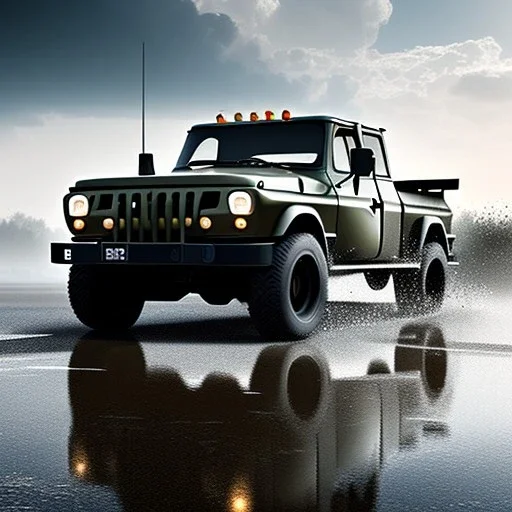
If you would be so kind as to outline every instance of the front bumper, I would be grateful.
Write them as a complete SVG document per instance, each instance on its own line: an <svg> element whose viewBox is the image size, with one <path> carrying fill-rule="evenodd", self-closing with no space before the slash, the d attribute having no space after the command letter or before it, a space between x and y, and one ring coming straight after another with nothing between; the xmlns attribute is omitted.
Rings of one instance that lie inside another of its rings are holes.
<svg viewBox="0 0 512 512"><path fill-rule="evenodd" d="M51 243L51 262L59 264L108 264L125 265L129 264L146 265L160 264L165 265L211 266L235 266L240 267L269 266L272 262L274 243L233 244L140 243L114 243L96 242L76 243Z"/></svg>

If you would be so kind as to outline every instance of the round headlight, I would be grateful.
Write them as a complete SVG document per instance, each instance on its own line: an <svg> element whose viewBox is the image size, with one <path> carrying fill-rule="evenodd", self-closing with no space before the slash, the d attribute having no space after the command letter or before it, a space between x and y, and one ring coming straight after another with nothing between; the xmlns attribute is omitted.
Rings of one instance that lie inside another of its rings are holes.
<svg viewBox="0 0 512 512"><path fill-rule="evenodd" d="M89 203L87 197L83 195L73 195L69 200L69 205L68 203L69 211L69 215L72 217L82 217L87 215L89 211Z"/></svg>
<svg viewBox="0 0 512 512"><path fill-rule="evenodd" d="M229 208L232 214L237 215L250 215L253 210L253 201L251 196L249 193L242 191L237 191L229 194L228 200Z"/></svg>

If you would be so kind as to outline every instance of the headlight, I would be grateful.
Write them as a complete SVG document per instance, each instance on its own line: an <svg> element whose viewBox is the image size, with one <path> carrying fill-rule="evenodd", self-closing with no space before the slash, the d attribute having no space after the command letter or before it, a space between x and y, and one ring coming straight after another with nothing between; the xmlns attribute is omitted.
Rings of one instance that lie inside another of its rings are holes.
<svg viewBox="0 0 512 512"><path fill-rule="evenodd" d="M83 195L73 195L69 200L69 215L72 217L82 217L87 215L89 211L89 203L87 197Z"/></svg>
<svg viewBox="0 0 512 512"><path fill-rule="evenodd" d="M239 215L248 215L252 213L253 209L253 201L251 196L249 193L242 191L238 191L230 194L228 200L229 208L232 214Z"/></svg>

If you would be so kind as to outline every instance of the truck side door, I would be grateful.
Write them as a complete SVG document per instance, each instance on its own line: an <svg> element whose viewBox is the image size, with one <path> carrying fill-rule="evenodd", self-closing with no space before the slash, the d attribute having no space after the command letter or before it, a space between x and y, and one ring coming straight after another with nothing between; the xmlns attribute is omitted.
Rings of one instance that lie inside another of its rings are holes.
<svg viewBox="0 0 512 512"><path fill-rule="evenodd" d="M401 220L402 206L401 202L390 175L388 162L386 156L384 141L381 133L363 133L363 142L364 146L370 148L374 151L375 159L375 178L378 190L382 224L380 253L378 259L384 261L392 261L400 255L401 227Z"/></svg>
<svg viewBox="0 0 512 512"><path fill-rule="evenodd" d="M375 206L379 202L379 195L376 181L373 175L368 177L361 177L358 195L354 190L354 182L352 177L348 178L350 169L349 156L350 149L356 146L353 132L340 128L336 130L333 142L333 170L331 176L335 184L345 180L336 191L339 197L337 228L334 262L339 263L346 261L360 261L374 259L379 255L381 240L381 209Z"/></svg>

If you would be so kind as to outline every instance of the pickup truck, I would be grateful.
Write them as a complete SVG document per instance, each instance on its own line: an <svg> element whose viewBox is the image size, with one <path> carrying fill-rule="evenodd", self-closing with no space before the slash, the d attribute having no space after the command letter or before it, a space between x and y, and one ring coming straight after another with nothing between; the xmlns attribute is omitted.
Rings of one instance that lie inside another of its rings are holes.
<svg viewBox="0 0 512 512"><path fill-rule="evenodd" d="M164 175L155 175L152 154L139 154L139 176L83 180L76 182L64 199L65 220L72 235L71 243L51 243L51 261L60 264L71 264L68 286L70 304L80 322L99 330L129 329L138 319L146 301L177 301L194 292L211 304L224 305L235 299L247 304L250 315L260 334L267 339L304 339L319 327L328 297L328 276L363 272L369 286L375 290L383 289L393 277L397 308L406 314L432 312L442 307L449 267L458 263L453 252L452 213L444 198L444 190L458 190L458 179L392 181L382 130L329 116L291 117L287 110L281 118L228 122L220 115L215 122L191 127L174 170Z"/></svg>

